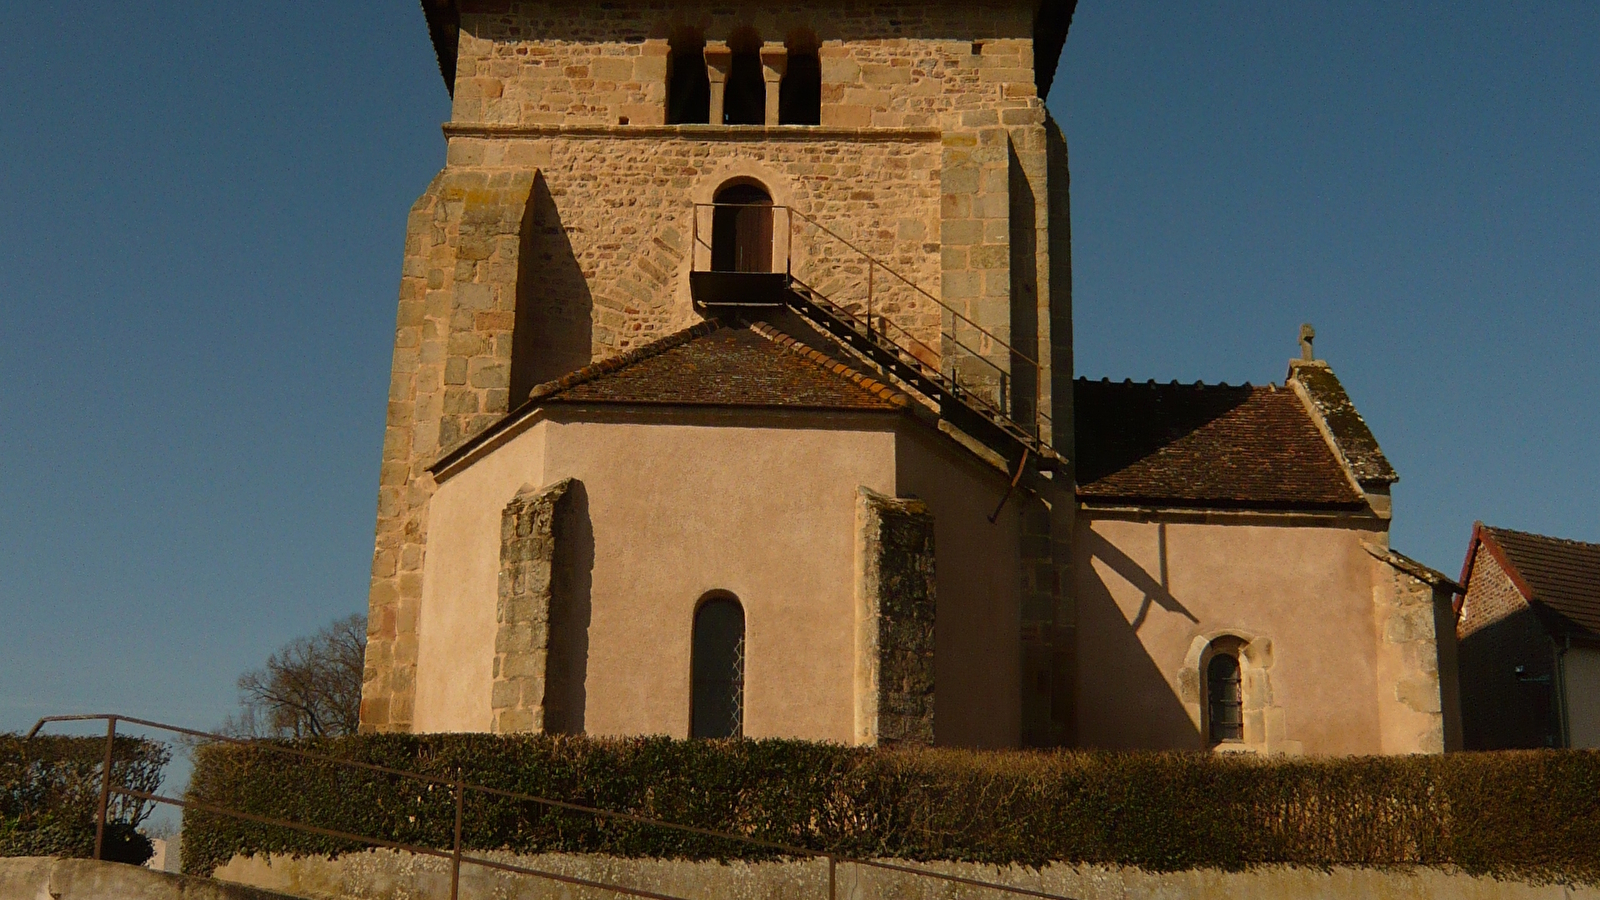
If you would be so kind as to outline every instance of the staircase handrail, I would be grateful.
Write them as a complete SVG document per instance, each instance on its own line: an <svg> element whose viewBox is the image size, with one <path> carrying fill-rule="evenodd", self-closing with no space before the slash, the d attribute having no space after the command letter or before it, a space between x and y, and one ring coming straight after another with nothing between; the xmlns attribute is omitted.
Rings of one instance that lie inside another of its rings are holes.
<svg viewBox="0 0 1600 900"><path fill-rule="evenodd" d="M781 207L842 243L861 256L925 297L953 316L968 324L987 338L1038 370L1042 369L1040 363L983 327L960 311L949 305L868 252L861 249L849 240L807 214L791 207Z"/></svg>
<svg viewBox="0 0 1600 900"><path fill-rule="evenodd" d="M952 384L957 388L964 402L979 404L995 415L1013 421L1009 414L978 392L962 389L960 383L952 380ZM795 276L790 276L795 283L814 295L824 300L841 314L855 321L861 321L846 308L819 290ZM932 348L886 316L878 315L878 325L886 331L890 328L904 336L905 340L933 353ZM957 345L977 355L973 350L953 335L944 335ZM1035 418L1054 425L1051 417L1041 412L1035 411ZM892 343L899 347L901 342L885 334ZM862 322L870 332L873 328L871 321ZM925 365L919 358L918 364Z"/></svg>
<svg viewBox="0 0 1600 900"><path fill-rule="evenodd" d="M866 325L869 331L873 328L871 273L880 268L904 285L950 314L953 320L963 323L1031 369L1034 377L1033 417L1035 439L1044 432L1040 425L1054 426L1053 417L1043 410L1044 372L1042 365L1034 358L998 336L892 267L815 218L789 205L713 202L694 203L691 268L699 272L698 249L703 246L710 252L713 246L700 235L700 208L760 208L785 211L788 226L784 249L786 277L855 318L845 307L797 277L793 272L794 254L794 220L798 218L844 246L868 263L868 296ZM1015 381L1014 373L960 339L954 325L947 333L941 324L940 335L975 359L992 368L1004 379ZM995 414L1012 419L1002 406L988 402L980 393L960 384L959 380L951 379L968 401L976 401ZM886 316L879 315L880 324L892 327L922 348L942 355Z"/></svg>

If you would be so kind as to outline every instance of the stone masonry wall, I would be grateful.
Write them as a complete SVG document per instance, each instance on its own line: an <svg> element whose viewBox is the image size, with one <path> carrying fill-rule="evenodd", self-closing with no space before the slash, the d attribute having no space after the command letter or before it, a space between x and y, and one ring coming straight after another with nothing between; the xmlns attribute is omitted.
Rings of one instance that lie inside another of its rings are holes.
<svg viewBox="0 0 1600 900"><path fill-rule="evenodd" d="M518 493L502 512L501 553L492 695L493 729L495 733L539 732L546 730L546 688L557 580L556 564L557 524L574 481L567 479L539 490L528 485Z"/></svg>
<svg viewBox="0 0 1600 900"><path fill-rule="evenodd" d="M788 131L754 140L697 129L663 129L643 133L617 128L591 135L490 137L464 134L451 139L451 171L493 183L502 180L519 183L530 170L541 173L567 242L571 265L581 272L592 308L592 358L606 358L697 321L686 287L693 240L710 241L710 214L701 210L697 229L694 202L709 202L718 186L736 176L761 179L779 203L817 220L863 251L938 295L939 155L936 135L920 134L854 141L833 135ZM866 306L866 262L841 241L797 218L794 223L795 273L841 305ZM938 305L877 273L875 310L938 347ZM775 213L776 247L782 253L789 224L782 212ZM523 197L507 194L505 218L522 215ZM702 266L710 253L704 245L699 250Z"/></svg>
<svg viewBox="0 0 1600 900"><path fill-rule="evenodd" d="M447 168L435 178L410 212L403 264L379 491L362 718L365 728L386 728L410 722L427 506L434 484L426 469L442 452L487 427L507 409L516 301L516 273L520 226L534 172L486 173Z"/></svg>
<svg viewBox="0 0 1600 900"><path fill-rule="evenodd" d="M1374 587L1375 617L1379 646L1379 711L1384 753L1441 753L1445 751L1445 725L1440 673L1439 617L1448 615L1448 597L1437 597L1434 587L1410 574L1380 563Z"/></svg>
<svg viewBox="0 0 1600 900"><path fill-rule="evenodd" d="M1026 117L1010 122L1003 110L1026 110L1036 101L1031 4L835 3L752 4L619 2L603 4L563 2L464 3L453 112L454 122L505 125L609 125L626 117L633 126L663 124L670 36L684 27L699 31L711 47L727 41L737 29L752 29L766 47L780 47L794 35L808 32L820 42L823 88L821 125L841 127L977 127L1031 123Z"/></svg>
<svg viewBox="0 0 1600 900"><path fill-rule="evenodd" d="M1187 900L1320 900L1339 897L1384 898L1388 900L1598 900L1600 888L1593 885L1525 882L1423 867L1387 868L1262 866L1240 872L1206 869L1151 873L1135 867L1046 865L997 867L984 864L906 861L907 866L1079 900L1129 900L1149 898L1183 898ZM508 864L678 897L729 900L810 900L829 896L829 867L825 860L787 860L758 863L625 858L569 854L521 856L495 852L475 854ZM271 855L237 856L214 874L217 881L256 886L324 900L406 900L450 895L451 860L383 850L370 850L337 857ZM965 887L903 871L840 863L834 872L837 897L912 900L1001 897L997 891ZM618 894L467 865L459 873L462 900L609 900ZM60 900L78 900L79 895L65 893Z"/></svg>
<svg viewBox="0 0 1600 900"><path fill-rule="evenodd" d="M933 517L920 501L889 498L862 487L858 489L857 692L857 741L864 744L930 746L934 743L936 579Z"/></svg>
<svg viewBox="0 0 1600 900"><path fill-rule="evenodd" d="M658 125L664 122L669 37L686 27L700 32L710 48L724 44L739 29L752 29L768 48L777 48L801 31L816 36L822 68L821 126L839 128L936 128L945 132L942 184L942 228L922 231L924 241L939 240L944 250L942 273L902 272L1003 342L1011 343L1009 143L1022 159L1039 198L1046 197L1044 111L1035 86L1031 5L888 3L863 7L848 3L789 4L777 9L686 4L615 3L596 8L593 4L517 2L464 7L453 120L456 125L514 126ZM1013 364L1008 354L954 316L944 316L946 340L922 330L914 334L975 384L994 384L985 393L998 401L1000 380ZM902 305L916 293L902 287L890 305ZM822 221L834 229L851 219L831 217ZM718 94L720 75L712 68L713 96ZM1025 349L1034 360L1041 356L1036 344ZM1046 204L1036 204L1042 221Z"/></svg>

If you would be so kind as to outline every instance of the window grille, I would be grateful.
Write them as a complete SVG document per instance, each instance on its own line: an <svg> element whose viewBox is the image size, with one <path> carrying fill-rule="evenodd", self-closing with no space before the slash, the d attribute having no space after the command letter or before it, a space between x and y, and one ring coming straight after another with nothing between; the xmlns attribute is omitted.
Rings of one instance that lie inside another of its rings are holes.
<svg viewBox="0 0 1600 900"><path fill-rule="evenodd" d="M692 684L690 736L696 738L742 738L745 653L745 623L742 608L737 600L727 596L719 596L703 602L695 614L691 667Z"/></svg>
<svg viewBox="0 0 1600 900"><path fill-rule="evenodd" d="M1208 711L1210 739L1212 743L1239 742L1243 740L1242 699L1242 681L1240 664L1237 657L1229 653L1220 652L1212 657L1207 667Z"/></svg>

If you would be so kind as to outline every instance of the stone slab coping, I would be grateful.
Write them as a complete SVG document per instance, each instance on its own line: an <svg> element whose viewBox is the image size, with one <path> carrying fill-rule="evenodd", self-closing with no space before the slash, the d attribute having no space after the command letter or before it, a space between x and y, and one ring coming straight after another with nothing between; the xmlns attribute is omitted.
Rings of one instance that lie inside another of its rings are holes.
<svg viewBox="0 0 1600 900"><path fill-rule="evenodd" d="M1312 900L1379 897L1389 900L1600 900L1600 891L1593 886L1528 883L1431 868L1308 868L1272 866L1241 872L1207 870L1155 873L1132 868L1051 864L1038 869L1020 866L1000 867L959 863L919 863L950 874L987 879L1082 900L1142 900L1156 897L1177 900ZM486 852L497 860L660 892L693 900L810 900L827 897L828 871L824 861L700 862L560 854L530 856ZM443 900L448 897L449 861L375 849L339 857L237 857L217 871L216 878L300 891L319 900ZM950 884L888 871L870 871L841 864L837 873L840 900L894 897L900 900L936 900L1017 896L965 889L952 894ZM573 891L547 881L464 866L461 883L461 900L544 900L601 897L601 892Z"/></svg>
<svg viewBox="0 0 1600 900"><path fill-rule="evenodd" d="M830 141L866 142L937 142L943 139L943 130L935 128L859 128L820 126L730 126L698 124L692 125L559 125L506 125L472 124L448 122L441 125L445 138L514 139L532 139L558 137L576 138L647 139L655 140L677 138L690 140L823 142Z"/></svg>
<svg viewBox="0 0 1600 900"><path fill-rule="evenodd" d="M42 897L51 900L301 900L296 896L213 879L162 872L123 863L44 857L0 858L0 900L35 900Z"/></svg>

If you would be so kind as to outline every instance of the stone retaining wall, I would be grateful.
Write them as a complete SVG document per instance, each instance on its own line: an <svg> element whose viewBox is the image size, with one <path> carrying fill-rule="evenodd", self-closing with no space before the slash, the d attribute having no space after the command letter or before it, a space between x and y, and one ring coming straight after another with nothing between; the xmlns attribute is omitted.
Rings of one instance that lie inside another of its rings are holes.
<svg viewBox="0 0 1600 900"><path fill-rule="evenodd" d="M21 857L0 859L0 900L295 900L287 896L236 884L204 878L182 876L126 864L91 860Z"/></svg>
<svg viewBox="0 0 1600 900"><path fill-rule="evenodd" d="M1410 870L1269 868L1242 874L1207 870L1161 874L1107 867L1050 866L1040 870L961 864L937 864L939 870L965 877L998 881L1079 900L1116 900L1157 897L1169 900L1307 900L1330 897L1381 898L1388 900L1598 900L1600 891L1588 886L1535 885L1429 869ZM828 897L827 865L819 862L729 863L640 860L562 855L524 857L490 853L494 858L546 871L639 888L689 900L817 900ZM414 900L449 897L449 860L374 850L330 860L323 858L237 858L216 872L214 877L324 900ZM836 873L838 900L869 900L891 897L901 900L985 900L1007 896L996 891L893 872L841 865ZM523 900L609 898L621 895L470 866L462 867L461 900Z"/></svg>

